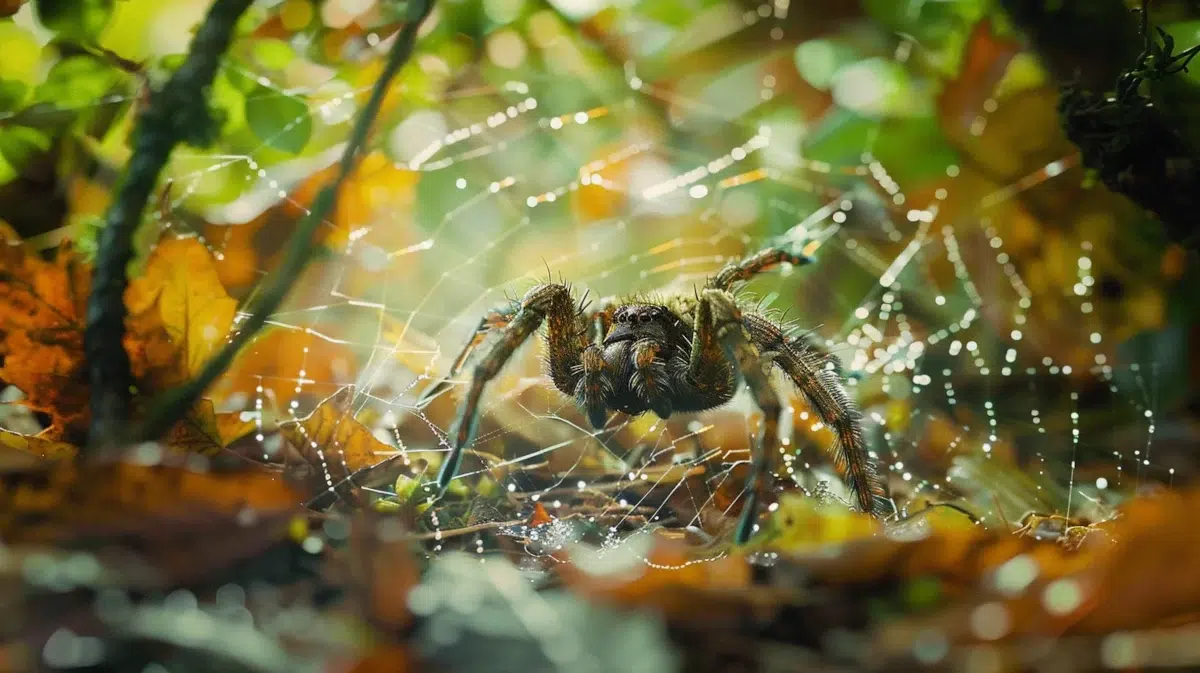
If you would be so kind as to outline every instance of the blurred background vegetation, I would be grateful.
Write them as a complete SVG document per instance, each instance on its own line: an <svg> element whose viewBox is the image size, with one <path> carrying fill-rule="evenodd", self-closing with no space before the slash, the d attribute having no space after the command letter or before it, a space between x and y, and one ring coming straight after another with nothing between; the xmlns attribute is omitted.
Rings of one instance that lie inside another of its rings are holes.
<svg viewBox="0 0 1200 673"><path fill-rule="evenodd" d="M1185 480L1195 472L1192 384L1198 371L1187 355L1195 303L1186 294L1189 256L1142 210L1096 184L1059 128L1057 80L992 0L731 1L725 0L448 0L438 5L383 111L367 156L319 234L322 256L298 283L287 305L218 387L221 410L259 412L264 428L305 414L344 384L356 384L355 407L391 445L432 451L453 418L451 404L415 409L415 396L448 362L483 313L551 272L598 296L689 287L730 259L782 237L812 241L818 264L757 279L747 290L825 340L855 376L859 398L876 423L878 448L900 492L937 489L957 455L1008 464L1043 479L1051 499L1012 504L1014 519L1030 506L1060 510L1068 484L1099 498L1099 488ZM214 145L176 151L162 195L139 234L139 264L164 231L198 235L211 252L227 291L249 298L321 184L377 74L404 3L379 0L267 0L254 4L210 93L221 126ZM0 31L0 215L18 236L47 251L65 241L91 255L102 214L130 154L127 138L147 90L177 68L208 2L200 0L7 1ZM516 457L551 445L573 412L542 383L515 389L539 365L532 353L508 369L487 407L492 429L478 448ZM671 445L697 433L689 418L662 427L641 418L615 444ZM744 402L698 436L705 447L745 448ZM1198 38L1200 17L1181 3L1166 3L1163 24L1185 48ZM36 432L37 420L10 410L9 427ZM821 441L797 401L795 427ZM1114 31L1137 31L1133 13Z"/></svg>

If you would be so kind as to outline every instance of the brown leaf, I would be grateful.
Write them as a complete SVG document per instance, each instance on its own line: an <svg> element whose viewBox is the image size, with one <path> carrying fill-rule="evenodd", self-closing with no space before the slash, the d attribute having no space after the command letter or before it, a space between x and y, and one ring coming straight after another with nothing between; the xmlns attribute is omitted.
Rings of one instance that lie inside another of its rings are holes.
<svg viewBox="0 0 1200 673"><path fill-rule="evenodd" d="M275 399L281 406L298 396L294 390L299 381L305 381L304 392L325 395L340 387L340 383L352 381L357 365L355 355L347 345L328 341L305 331L272 326L263 331L247 345L222 378L209 392L213 398L221 402L237 392L252 398L259 395Z"/></svg>
<svg viewBox="0 0 1200 673"><path fill-rule="evenodd" d="M964 61L957 77L947 83L938 98L937 105L943 128L955 137L966 135L977 118L985 100L992 96L997 84L1001 81L1012 58L1020 52L1021 46L1017 40L997 35L991 20L986 18L976 23L967 39L967 44L964 50Z"/></svg>
<svg viewBox="0 0 1200 673"><path fill-rule="evenodd" d="M207 399L201 399L191 411L170 430L164 441L169 447L206 455L213 455L237 440L255 431L257 425L252 421L242 420L240 413L216 413L212 401Z"/></svg>
<svg viewBox="0 0 1200 673"><path fill-rule="evenodd" d="M323 482L336 484L355 472L375 465L397 453L396 449L376 439L369 429L356 420L350 408L354 395L354 388L347 386L325 400L308 416L297 421L284 422L279 425L280 433L304 458L307 463L315 467Z"/></svg>
<svg viewBox="0 0 1200 673"><path fill-rule="evenodd" d="M410 626L413 618L408 606L408 593L420 582L420 571L414 559L403 527L398 519L366 513L352 521L346 580L369 620L379 628L392 633L401 633Z"/></svg>
<svg viewBox="0 0 1200 673"><path fill-rule="evenodd" d="M48 467L0 475L0 538L5 542L60 539L64 534L78 535L80 530L101 534L137 525L146 516L192 520L201 515L280 512L290 510L298 504L299 498L283 481L280 475L264 471L212 472L167 465L147 465L128 462L97 464L79 464L62 460ZM143 460L157 456L148 457L140 447L138 457Z"/></svg>

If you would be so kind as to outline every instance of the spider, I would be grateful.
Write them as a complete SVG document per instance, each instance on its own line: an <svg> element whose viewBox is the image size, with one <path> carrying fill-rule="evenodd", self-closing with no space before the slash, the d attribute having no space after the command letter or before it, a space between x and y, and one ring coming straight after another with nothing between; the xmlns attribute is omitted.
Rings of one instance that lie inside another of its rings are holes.
<svg viewBox="0 0 1200 673"><path fill-rule="evenodd" d="M701 412L729 402L743 381L764 416L763 428L753 445L746 487L747 497L735 535L738 543L746 542L754 528L759 487L769 456L777 449L781 400L769 382L770 371L777 367L796 385L820 420L836 434L835 465L845 477L859 509L881 518L895 511L864 440L860 414L842 385L837 361L805 336L790 336L781 325L740 302L731 291L735 286L786 262L797 266L813 261L777 245L725 266L695 293L666 296L656 302L643 298L605 300L592 312L585 300L576 301L567 283L545 282L531 289L521 300L487 313L452 365L448 377L424 391L418 406L445 390L462 369L473 348L496 329L501 336L476 365L451 434L452 447L435 481L440 497L459 471L465 449L473 441L483 389L499 372L522 343L545 324L548 375L557 389L572 398L596 430L606 426L609 409L636 416L650 410L664 420L676 412Z"/></svg>

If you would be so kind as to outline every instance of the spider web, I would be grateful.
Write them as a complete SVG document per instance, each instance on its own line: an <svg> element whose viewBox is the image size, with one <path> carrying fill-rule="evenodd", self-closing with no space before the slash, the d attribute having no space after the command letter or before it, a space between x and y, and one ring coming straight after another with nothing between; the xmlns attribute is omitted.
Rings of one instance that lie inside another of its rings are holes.
<svg viewBox="0 0 1200 673"><path fill-rule="evenodd" d="M939 81L926 45L887 26L861 22L879 69L909 83L897 86L862 71L815 114L797 104L825 98L799 77L793 57L797 13L814 9L776 3L712 12L716 40L762 37L782 46L727 70L709 70L674 81L650 75L636 57L616 64L603 48L574 36L566 49L503 30L489 39L502 61L508 48L551 53L574 64L572 74L468 64L423 108L395 114L375 145L389 160L375 169L387 179L350 198L375 205L325 222L328 255L306 275L270 329L305 335L314 351L350 354L346 360L289 351L277 370L234 382L224 406L248 412L260 422L256 453L276 461L281 441L273 427L305 416L343 385L355 386L351 408L419 479L445 454L461 379L438 403L418 408L419 392L440 378L485 313L552 275L598 298L637 292L690 291L724 264L774 241L792 240L814 254L815 264L765 274L745 288L762 306L783 311L842 360L869 424L872 444L902 510L918 497L991 488L986 467L998 455L1017 455L1042 506L1068 515L1106 503L1105 491L1172 479L1174 467L1155 457L1158 362L1116 353L1121 303L1097 296L1101 272L1128 262L1097 241L1042 220L1070 273L1052 273L1008 249L1045 194L1071 193L1084 178L1069 150L984 180L972 153L986 145L1008 102L989 96L999 76L966 83L957 144L931 137L934 170L916 171L886 141L929 110L902 117L839 114L882 106L893 93L932 106ZM467 487L452 511L432 511L430 549L492 550L482 531L509 536L537 556L577 536L578 496L592 497L584 519L617 540L659 524L700 527L700 515L671 519L681 498L697 512L733 507L757 420L744 392L722 410L664 420L614 415L603 430L593 430L539 372L540 344L531 339L486 391L475 451L496 456L491 465L468 459L458 480ZM232 253L239 228L279 202L303 213L295 188L303 177L332 163L338 147L315 159L271 163L267 144L241 155L179 151L162 227L181 227L187 213L204 212L203 240L219 261ZM788 396L778 476L828 500L848 500L824 453L830 435L781 381ZM306 104L306 113L280 129L281 134L310 118L343 135L370 88L335 80L314 87L293 87L231 61L225 66ZM246 176L249 194L220 209L195 203L209 182ZM916 23L951 4L909 2L906 19ZM1005 519L1023 515L982 497L981 515ZM841 123L857 125L854 140L829 150ZM545 507L550 524L528 525L535 502ZM391 486L363 483L365 491L387 500ZM699 483L677 475L700 466L710 470ZM499 493L476 491L486 473ZM325 447L321 459L337 462L339 446ZM1085 454L1093 469L1076 473ZM117 95L97 106L127 102Z"/></svg>

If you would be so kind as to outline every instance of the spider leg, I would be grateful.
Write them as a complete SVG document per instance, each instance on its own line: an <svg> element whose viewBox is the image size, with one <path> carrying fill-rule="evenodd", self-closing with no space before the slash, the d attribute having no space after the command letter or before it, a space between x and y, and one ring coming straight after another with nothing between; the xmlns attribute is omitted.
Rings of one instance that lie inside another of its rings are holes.
<svg viewBox="0 0 1200 673"><path fill-rule="evenodd" d="M514 301L508 304L489 310L480 320L478 325L455 358L447 375L431 386L425 389L418 398L416 405L418 409L423 408L428 405L429 401L440 395L452 385L452 381L457 378L466 362L475 349L479 347L494 330L506 328L520 308Z"/></svg>
<svg viewBox="0 0 1200 673"><path fill-rule="evenodd" d="M790 245L769 247L739 261L730 264L721 269L715 277L709 282L708 287L723 290L729 290L736 283L746 281L758 274L772 269L784 262L797 266L812 263L814 259L806 255L798 255L791 252Z"/></svg>
<svg viewBox="0 0 1200 673"><path fill-rule="evenodd" d="M714 406L724 402L731 398L736 388L736 378L714 327L712 307L709 299L698 296L694 315L693 335L685 379L677 382L680 388L692 387L701 398L712 402L706 406Z"/></svg>
<svg viewBox="0 0 1200 673"><path fill-rule="evenodd" d="M668 419L674 410L671 399L670 377L668 373L666 363L659 355L665 351L664 345L652 340L640 340L633 345L633 357L634 365L633 384L640 397L648 402L651 410L662 419Z"/></svg>
<svg viewBox="0 0 1200 673"><path fill-rule="evenodd" d="M745 490L747 494L736 531L735 541L740 545L751 537L756 523L760 488L767 466L768 457L779 442L778 426L783 407L777 394L770 384L765 364L757 348L752 342L744 324L742 313L732 295L726 291L710 288L703 291L701 301L710 316L711 326L727 360L736 366L751 393L756 405L764 414L763 428L751 448L750 471Z"/></svg>
<svg viewBox="0 0 1200 673"><path fill-rule="evenodd" d="M519 347L546 322L548 327L547 342L549 353L550 374L559 390L574 390L586 341L585 333L579 329L578 310L568 288L563 284L547 283L534 288L522 299L519 309L504 328L500 338L475 367L469 387L460 407L450 452L441 466L436 482L439 498L457 474L463 458L463 450L472 440L477 426L479 406L484 388L500 371Z"/></svg>
<svg viewBox="0 0 1200 673"><path fill-rule="evenodd" d="M583 351L579 368L579 379L575 388L575 397L577 405L595 429L603 428L607 421L607 408L605 401L611 391L611 382L607 375L607 365L604 359L602 347L592 343Z"/></svg>
<svg viewBox="0 0 1200 673"><path fill-rule="evenodd" d="M835 358L804 337L789 339L780 326L760 315L749 314L743 319L751 341L789 377L804 396L821 421L835 432L836 440L834 455L835 467L841 472L861 510L881 518L891 515L894 511L884 480L879 476L875 462L869 454L861 426L861 415L842 385L842 376Z"/></svg>
<svg viewBox="0 0 1200 673"><path fill-rule="evenodd" d="M601 301L598 309L588 314L588 321L589 331L588 338L591 343L601 346L606 335L614 323L614 314L616 307L616 299L609 298Z"/></svg>

